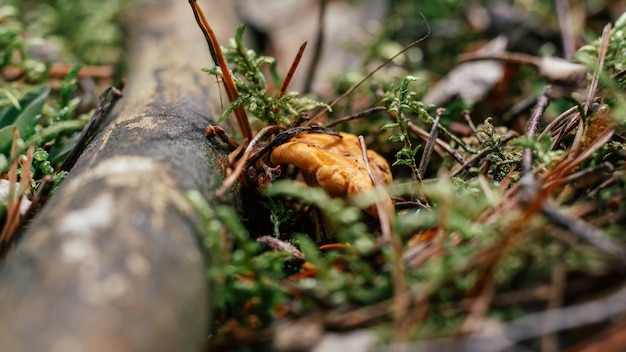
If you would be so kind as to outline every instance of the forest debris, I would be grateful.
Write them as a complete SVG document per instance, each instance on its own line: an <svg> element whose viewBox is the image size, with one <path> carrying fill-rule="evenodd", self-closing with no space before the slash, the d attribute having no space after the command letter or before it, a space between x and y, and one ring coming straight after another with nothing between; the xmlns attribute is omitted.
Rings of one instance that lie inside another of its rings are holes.
<svg viewBox="0 0 626 352"><path fill-rule="evenodd" d="M429 91L427 95L423 98L423 103L428 104L441 105L446 102L453 99L458 96L467 104L473 104L484 98L488 93L503 76L504 72L503 63L492 60L487 60L479 62L467 62L458 66L448 73L445 78L440 81L433 87ZM499 36L477 51L479 54L484 55L492 54L504 51L506 48L508 40L503 36Z"/></svg>
<svg viewBox="0 0 626 352"><path fill-rule="evenodd" d="M586 84L586 79L588 70L586 66L557 57L543 57L538 62L538 67L540 75L552 83L563 86L571 86L574 88L584 88Z"/></svg>
<svg viewBox="0 0 626 352"><path fill-rule="evenodd" d="M313 348L312 352L332 352L355 351L372 351L378 342L378 339L374 332L363 329L346 333L325 333L319 343Z"/></svg>
<svg viewBox="0 0 626 352"><path fill-rule="evenodd" d="M558 308L530 314L505 322L499 322L492 319L485 319L481 328L473 334L461 338L457 336L420 342L402 346L409 350L422 350L433 351L437 350L492 351L499 351L511 349L519 342L547 334L585 326L591 324L596 323L621 314L625 309L626 288L622 285L614 293L594 300L562 308Z"/></svg>
<svg viewBox="0 0 626 352"><path fill-rule="evenodd" d="M279 323L274 331L273 346L274 349L280 351L309 350L319 342L324 332L322 324L319 319L309 318L304 318L296 321L284 322Z"/></svg>
<svg viewBox="0 0 626 352"><path fill-rule="evenodd" d="M583 220L567 215L556 205L550 202L543 204L542 211L544 215L557 225L563 227L592 245L596 248L619 259L623 262L626 262L626 249L621 243L610 236L600 229Z"/></svg>
<svg viewBox="0 0 626 352"><path fill-rule="evenodd" d="M363 159L361 155L359 143L357 136L342 132L339 136L324 134L306 134L293 137L290 141L275 148L271 155L270 159L273 164L293 164L301 171L306 182L310 185L319 185L323 188L332 196L338 197L352 195L373 189L373 184L369 176ZM389 164L384 157L369 149L366 153L371 163L373 175L384 183L391 183L392 177ZM373 216L377 216L376 207L370 207L364 210Z"/></svg>
<svg viewBox="0 0 626 352"><path fill-rule="evenodd" d="M271 236L266 235L260 237L256 239L258 242L263 244L275 251L282 251L290 254L293 258L301 261L305 260L304 254L295 246L285 241L275 238Z"/></svg>
<svg viewBox="0 0 626 352"><path fill-rule="evenodd" d="M442 108L437 109L437 114L432 126L429 136L424 147L424 151L421 158L418 168L420 179L423 179L434 148L438 133L438 127L441 115L446 110Z"/></svg>
<svg viewBox="0 0 626 352"><path fill-rule="evenodd" d="M521 53L504 51L483 53L480 50L475 53L471 53L460 56L459 61L463 63L459 68L468 63L479 60L485 60L488 62L495 60L505 63L524 64L533 66L539 71L539 75L553 85L550 98L570 98L573 92L581 92L586 86L587 75L588 71L587 66L558 57L547 56L541 58L531 55Z"/></svg>

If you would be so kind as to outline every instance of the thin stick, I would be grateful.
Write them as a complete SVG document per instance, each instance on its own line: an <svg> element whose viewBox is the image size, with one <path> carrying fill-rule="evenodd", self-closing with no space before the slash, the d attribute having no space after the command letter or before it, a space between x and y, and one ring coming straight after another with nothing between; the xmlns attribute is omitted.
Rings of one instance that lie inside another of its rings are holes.
<svg viewBox="0 0 626 352"><path fill-rule="evenodd" d="M589 110L598 85L599 79L600 74L604 65L604 61L605 59L610 37L611 25L609 22L603 29L597 65L591 82L589 88L586 101L585 115L589 115Z"/></svg>
<svg viewBox="0 0 626 352"><path fill-rule="evenodd" d="M451 156L461 165L465 163L464 158L459 154L447 143L441 139L437 138L435 142L436 142L437 146L441 147L443 149ZM418 137L425 141L428 139L429 133L420 127L411 122L409 122L407 127L409 131Z"/></svg>
<svg viewBox="0 0 626 352"><path fill-rule="evenodd" d="M597 227L592 225L585 220L573 217L566 214L555 204L550 202L543 203L542 213L555 224L569 231L593 246L597 249L605 253L613 256L619 259L626 264L626 247Z"/></svg>
<svg viewBox="0 0 626 352"><path fill-rule="evenodd" d="M376 106L365 110L348 116L342 117L331 122L326 125L326 127L331 127L343 122L344 122L365 117L378 112L382 112L387 110L387 107L383 106Z"/></svg>
<svg viewBox="0 0 626 352"><path fill-rule="evenodd" d="M77 142L63 162L59 170L69 171L74 165L83 151L93 138L104 120L112 110L119 99L123 97L121 90L123 87L124 83L122 83L122 87L118 88L110 86L100 95L98 104L92 115L82 131Z"/></svg>
<svg viewBox="0 0 626 352"><path fill-rule="evenodd" d="M11 220L14 216L14 213L19 213L19 208L18 199L20 198L19 191L15 189L17 184L17 170L18 160L17 162L19 132L16 126L13 128L13 139L11 147L11 156L13 160L11 162L8 173L9 187L6 210L6 220L4 225L0 232L0 244L8 241L10 234Z"/></svg>
<svg viewBox="0 0 626 352"><path fill-rule="evenodd" d="M231 74L228 68L227 64L216 36L205 17L200 7L195 0L189 0L189 3L193 11L197 22L206 39L212 57L216 65L220 67L222 71L223 81L224 88L231 103L238 98L238 92ZM242 106L239 106L234 109L234 113L239 127L244 138L247 141L251 140L252 136L251 128L245 110Z"/></svg>
<svg viewBox="0 0 626 352"><path fill-rule="evenodd" d="M554 138L553 130L557 129L557 125L561 124L562 121L567 118L578 112L578 108L577 106L573 106L552 120L543 130L538 136L538 140L542 140L544 136L548 133L550 133ZM553 146L551 147L554 147L554 143L553 141Z"/></svg>
<svg viewBox="0 0 626 352"><path fill-rule="evenodd" d="M386 207L387 203L381 200L382 198L377 197L376 203L376 207L378 212L380 224L381 225L382 237L385 242L392 242L391 235L392 237L391 226L391 218L390 214L392 213L388 207ZM375 188L376 189L383 189L379 179L375 177L372 171L367 152L367 147L363 136L359 135L358 139L360 144L361 152L364 162L367 171L371 181Z"/></svg>
<svg viewBox="0 0 626 352"><path fill-rule="evenodd" d="M483 143L483 141L481 137L477 134L477 129L475 125L472 120L470 113L467 111L463 111L462 115L466 121L472 132L474 137L479 143Z"/></svg>
<svg viewBox="0 0 626 352"><path fill-rule="evenodd" d="M426 350L430 351L447 350L486 351L497 351L510 350L519 343L544 334L567 330L606 321L622 314L626 306L626 286L621 286L618 291L607 296L583 303L569 306L562 308L527 314L519 318L500 324L496 333L488 329L484 329L474 334L461 338L457 336L432 341L418 342L406 347L410 350Z"/></svg>
<svg viewBox="0 0 626 352"><path fill-rule="evenodd" d="M529 140L535 136L537 129L538 123L549 103L549 87L546 87L538 98L537 103L534 109L527 127L526 136ZM524 174L528 174L532 173L532 150L529 148L525 148L523 152L522 166L522 170Z"/></svg>
<svg viewBox="0 0 626 352"><path fill-rule="evenodd" d="M22 166L23 173L18 187L17 178L18 160L12 162L8 175L9 181L9 188L6 211L6 219L0 235L0 248L4 244L9 242L16 232L19 227L21 212L20 210L23 194L29 186L31 181L30 174L30 169L33 159L35 147L31 145L28 149L26 159ZM16 127L11 151L13 155L17 155L18 151L17 143L19 139L19 133Z"/></svg>
<svg viewBox="0 0 626 352"><path fill-rule="evenodd" d="M610 141L614 133L614 130L608 130L601 135L590 145L583 149L581 153L572 158L562 162L553 168L547 173L541 176L545 184L543 188L549 189L554 185L560 184L560 179L569 173L587 159L600 148Z"/></svg>
<svg viewBox="0 0 626 352"><path fill-rule="evenodd" d="M446 109L438 108L437 111L436 117L433 123L432 127L424 148L418 169L420 180L423 180L427 166L430 160L434 147L436 143L438 131L438 126L441 116Z"/></svg>
<svg viewBox="0 0 626 352"><path fill-rule="evenodd" d="M305 41L300 47L296 56L293 61L287 74L285 78L278 94L277 99L279 99L283 97L289 85L298 66L300 62L305 49L307 45L307 41Z"/></svg>
<svg viewBox="0 0 626 352"><path fill-rule="evenodd" d="M530 55L521 53L511 52L499 52L495 53L486 54L476 53L468 53L460 55L458 59L457 58L457 63L461 63L474 61L491 60L497 60L506 62L510 63L521 64L525 64L534 66L538 68L541 64L541 60L535 56Z"/></svg>

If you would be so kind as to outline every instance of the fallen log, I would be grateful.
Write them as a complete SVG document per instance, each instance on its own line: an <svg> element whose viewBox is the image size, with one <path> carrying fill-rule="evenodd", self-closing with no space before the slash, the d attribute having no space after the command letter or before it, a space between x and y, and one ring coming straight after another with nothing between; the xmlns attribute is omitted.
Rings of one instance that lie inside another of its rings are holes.
<svg viewBox="0 0 626 352"><path fill-rule="evenodd" d="M182 194L187 190L198 190L209 199L224 177L227 151L219 142L207 140L203 133L219 100L215 82L198 70L209 61L208 51L186 2L172 0L134 12L131 44L129 84L119 110L86 149L62 186L43 209L0 269L0 351L189 351L202 350L206 340L210 318L208 302L210 291L205 278L205 258L199 245L195 213ZM213 25L227 35L236 24L222 11L214 14Z"/></svg>

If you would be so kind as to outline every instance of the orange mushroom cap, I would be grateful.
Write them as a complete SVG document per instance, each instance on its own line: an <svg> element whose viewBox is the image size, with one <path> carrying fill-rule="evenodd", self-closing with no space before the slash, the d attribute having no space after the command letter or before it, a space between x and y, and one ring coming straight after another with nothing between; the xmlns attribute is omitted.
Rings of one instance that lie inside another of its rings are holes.
<svg viewBox="0 0 626 352"><path fill-rule="evenodd" d="M287 142L276 147L271 153L270 160L273 164L292 164L300 170L309 185L319 185L327 191L331 196L338 197L357 194L363 191L370 190L374 187L369 175L362 155L358 137L352 134L340 132L340 136L318 133L301 134L293 137ZM383 183L392 183L392 178L389 165L384 157L374 151L366 150L373 176ZM377 216L376 207L372 206L364 210L371 215Z"/></svg>

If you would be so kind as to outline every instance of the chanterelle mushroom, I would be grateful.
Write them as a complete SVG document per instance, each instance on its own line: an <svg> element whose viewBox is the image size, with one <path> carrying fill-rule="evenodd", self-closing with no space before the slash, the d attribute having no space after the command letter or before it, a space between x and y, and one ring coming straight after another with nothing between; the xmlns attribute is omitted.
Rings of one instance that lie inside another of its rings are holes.
<svg viewBox="0 0 626 352"><path fill-rule="evenodd" d="M319 185L331 195L337 197L356 194L373 188L373 184L367 171L357 136L347 133L340 133L341 137L334 135L318 133L296 135L287 142L276 147L271 154L270 161L274 164L292 164L300 170L308 185ZM389 165L384 158L372 150L368 150L367 154L374 177L385 183L390 183L392 179ZM372 216L377 216L376 206L371 206L364 210Z"/></svg>

